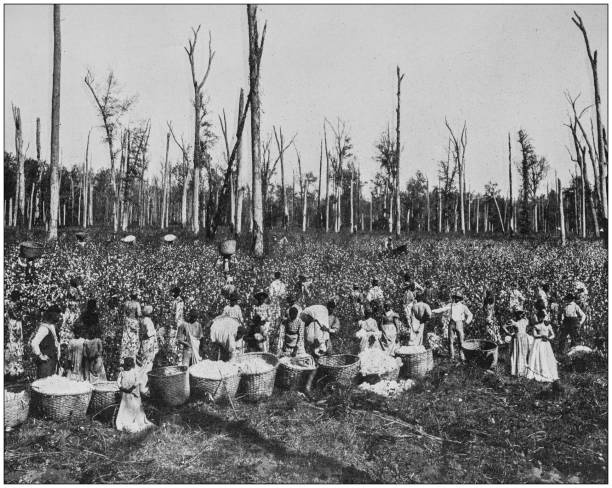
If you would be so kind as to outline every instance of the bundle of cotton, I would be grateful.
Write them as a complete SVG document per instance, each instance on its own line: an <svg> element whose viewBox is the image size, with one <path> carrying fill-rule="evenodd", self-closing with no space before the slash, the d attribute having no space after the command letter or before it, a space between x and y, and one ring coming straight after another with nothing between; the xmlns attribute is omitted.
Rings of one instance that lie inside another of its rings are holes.
<svg viewBox="0 0 612 488"><path fill-rule="evenodd" d="M395 381L383 380L373 384L363 383L358 387L362 390L371 392L381 396L387 397L394 396L410 389L414 386L414 381L409 379L405 380Z"/></svg>
<svg viewBox="0 0 612 488"><path fill-rule="evenodd" d="M217 380L233 376L239 373L239 367L237 364L230 362L206 360L203 360L190 367L189 371L191 375L202 378Z"/></svg>
<svg viewBox="0 0 612 488"><path fill-rule="evenodd" d="M86 393L92 390L92 386L89 382L81 381L76 381L56 375L47 377L37 380L32 383L32 388L41 394L52 395L69 395Z"/></svg>
<svg viewBox="0 0 612 488"><path fill-rule="evenodd" d="M365 376L374 374L381 375L399 368L402 364L401 359L392 357L385 352L379 349L369 349L360 353L359 355L361 362L361 374Z"/></svg>

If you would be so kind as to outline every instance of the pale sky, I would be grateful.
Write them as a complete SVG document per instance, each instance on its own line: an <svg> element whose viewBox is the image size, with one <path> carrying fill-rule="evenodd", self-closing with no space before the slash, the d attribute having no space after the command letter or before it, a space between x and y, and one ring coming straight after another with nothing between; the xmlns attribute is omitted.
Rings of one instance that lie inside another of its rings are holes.
<svg viewBox="0 0 612 488"><path fill-rule="evenodd" d="M547 157L564 182L568 180L571 164L565 146L570 145L564 89L581 96L581 107L593 102L592 78L582 35L571 21L572 10L577 9L587 27L592 49L599 50L599 72L603 113L607 121L607 5L263 5L259 11L260 30L267 19L268 27L261 70L262 138L272 133L272 125L282 126L287 138L297 133L296 142L306 168L318 174L320 143L324 118L346 120L353 140L357 164L369 180L377 171L374 144L387 125L395 126L396 64L405 72L401 100L402 184L420 168L435 183L438 160L446 157L447 132L444 117L458 130L466 119L469 139L466 153L467 181L472 190L480 191L490 179L507 192L507 133L512 132L514 161L520 158L516 132L523 127L532 138L537 153ZM229 123L234 127L240 87L248 91L248 47L246 7L239 5L63 5L62 10L61 163L68 166L83 160L87 133L92 126L93 167L111 165L97 113L83 78L89 67L101 82L112 68L125 94L137 94L138 100L124 122L151 119L150 173L160 174L165 150L166 121L172 121L177 133L193 140L193 90L187 57L183 49L193 26L202 25L196 58L198 72L203 73L207 57L207 37L210 29L216 56L205 88L215 132L221 137L218 116L225 108ZM52 62L52 5L5 5L4 150L15 152L11 102L21 107L25 147L30 146L28 156L35 156L35 118L41 117L43 158L49 160ZM245 126L243 179L250 180L250 123ZM287 184L296 160L293 149L288 154ZM215 161L222 162L222 139L213 150ZM176 161L181 157L176 146L171 146L170 158Z"/></svg>

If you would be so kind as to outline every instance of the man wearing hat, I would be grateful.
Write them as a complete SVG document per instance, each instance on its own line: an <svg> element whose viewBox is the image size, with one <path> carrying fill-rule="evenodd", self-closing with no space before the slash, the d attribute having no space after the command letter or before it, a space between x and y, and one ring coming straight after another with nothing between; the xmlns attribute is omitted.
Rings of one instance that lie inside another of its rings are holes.
<svg viewBox="0 0 612 488"><path fill-rule="evenodd" d="M455 358L454 343L454 335L457 334L460 348L460 356L463 361L465 359L462 347L464 340L464 324L469 325L474 317L466 305L462 303L463 295L461 291L457 290L451 294L452 301L451 303L443 307L432 310L432 313L439 313L450 312L449 335L449 351L451 358Z"/></svg>

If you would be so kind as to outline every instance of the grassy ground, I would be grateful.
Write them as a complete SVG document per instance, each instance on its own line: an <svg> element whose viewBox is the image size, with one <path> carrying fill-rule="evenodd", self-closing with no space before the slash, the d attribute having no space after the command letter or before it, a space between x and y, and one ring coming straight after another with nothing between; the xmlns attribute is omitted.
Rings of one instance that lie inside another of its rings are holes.
<svg viewBox="0 0 612 488"><path fill-rule="evenodd" d="M108 423L91 420L59 424L30 418L23 426L5 436L5 482L166 483L280 483L494 483L561 482L604 483L608 480L607 467L608 407L606 374L601 372L564 373L563 391L553 393L550 387L500 374L506 365L500 364L496 374L441 358L434 370L410 391L395 399L384 399L357 391L337 390L312 404L296 393L286 391L256 405L236 401L236 415L230 406L213 405L193 400L181 408L167 409L147 405L148 416L157 426L143 435L132 436L115 432Z"/></svg>

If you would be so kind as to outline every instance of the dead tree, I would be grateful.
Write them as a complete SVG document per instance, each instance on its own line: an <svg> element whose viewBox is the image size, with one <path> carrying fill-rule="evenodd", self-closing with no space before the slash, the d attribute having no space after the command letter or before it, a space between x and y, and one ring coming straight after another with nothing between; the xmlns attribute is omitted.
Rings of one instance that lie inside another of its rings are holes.
<svg viewBox="0 0 612 488"><path fill-rule="evenodd" d="M252 208L254 228L253 233L253 249L255 257L262 257L264 253L264 247L262 193L261 168L260 137L260 98L259 91L260 69L267 25L265 23L260 41L257 23L257 5L247 5L248 28L249 34L249 67L250 89L249 98L251 106L251 138L252 160Z"/></svg>
<svg viewBox="0 0 612 488"><path fill-rule="evenodd" d="M169 121L167 124L173 139L180 150L182 155L183 183L181 206L181 224L184 229L187 225L187 201L189 182L191 171L189 167L189 147L185 142L181 135L181 142L179 142L173 130L171 123Z"/></svg>
<svg viewBox="0 0 612 488"><path fill-rule="evenodd" d="M290 142L285 145L281 126L279 129L278 134L275 127L273 127L277 148L279 155L277 160L280 160L281 174L281 207L283 210L283 228L287 231L288 219L288 208L286 200L286 196L284 172L284 153L293 143L296 136L294 135ZM274 165L276 167L276 161Z"/></svg>
<svg viewBox="0 0 612 488"><path fill-rule="evenodd" d="M50 219L47 240L57 240L57 232L59 208L59 187L58 174L59 152L60 107L61 54L61 37L60 14L60 5L55 4L53 8L54 48L53 55L52 96L51 125L51 141L50 146L51 150L50 159Z"/></svg>
<svg viewBox="0 0 612 488"><path fill-rule="evenodd" d="M600 98L597 68L598 53L597 50L591 52L589 41L586 29L580 16L574 11L574 17L572 20L582 33L584 38L587 53L592 72L593 78L595 105L597 134L597 151L599 162L599 167L600 179L598 183L600 187L599 191L601 202L602 212L604 219L608 219L607 200L607 144L605 140L605 129L602 124L600 109L601 100Z"/></svg>
<svg viewBox="0 0 612 488"><path fill-rule="evenodd" d="M397 118L396 127L396 142L397 146L396 153L396 179L395 183L396 203L396 235L399 237L401 233L400 190L399 184L400 178L400 154L401 150L400 137L400 98L401 82L405 75L400 73L400 69L397 65L397 103L396 114Z"/></svg>
<svg viewBox="0 0 612 488"><path fill-rule="evenodd" d="M12 108L13 116L15 127L15 142L17 166L17 181L15 197L16 207L16 213L17 217L16 221L16 225L20 227L24 225L25 221L25 184L24 163L23 150L22 127L21 122L20 109L13 105Z"/></svg>
<svg viewBox="0 0 612 488"><path fill-rule="evenodd" d="M327 142L325 122L324 123L324 137L326 160L326 181L325 214L325 229L326 233L329 232L329 174L330 176L329 169L329 154Z"/></svg>
<svg viewBox="0 0 612 488"><path fill-rule="evenodd" d="M188 46L183 48L187 54L190 65L194 92L194 136L193 159L193 199L192 222L191 228L194 233L198 234L200 229L199 212L200 175L201 161L200 132L202 127L204 107L203 87L210 73L211 67L215 54L212 50L212 42L211 35L209 32L208 60L207 68L204 75L201 80L197 80L194 55L197 42L197 38L201 25L196 29L192 28L193 38L188 40Z"/></svg>
<svg viewBox="0 0 612 488"><path fill-rule="evenodd" d="M169 151L170 139L171 135L168 131L166 138L166 149L165 158L162 181L162 200L161 217L160 226L162 230L166 228L168 224L167 207L167 203L169 194L168 181L169 174L168 169L168 163Z"/></svg>
<svg viewBox="0 0 612 488"><path fill-rule="evenodd" d="M119 88L117 80L111 70L104 85L102 88L94 87L94 77L89 71L83 80L91 93L102 121L106 136L105 139L108 145L111 167L111 186L113 202L113 226L114 232L118 232L120 215L119 212L119 193L117 190L117 181L115 173L115 165L117 153L115 149L115 138L119 128L119 124L121 116L126 113L135 101L135 97L128 97L124 99L120 99L118 95Z"/></svg>
<svg viewBox="0 0 612 488"><path fill-rule="evenodd" d="M457 139L445 117L445 123L451 136L454 158L456 162L458 171L460 212L461 232L465 234L464 196L464 187L465 183L464 176L464 171L465 153L467 142L467 126L465 121L459 139Z"/></svg>

